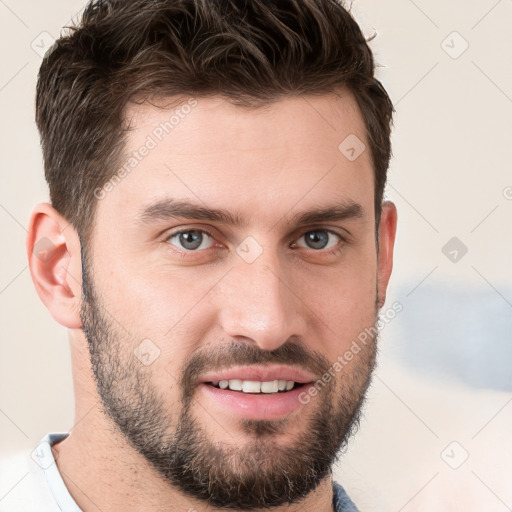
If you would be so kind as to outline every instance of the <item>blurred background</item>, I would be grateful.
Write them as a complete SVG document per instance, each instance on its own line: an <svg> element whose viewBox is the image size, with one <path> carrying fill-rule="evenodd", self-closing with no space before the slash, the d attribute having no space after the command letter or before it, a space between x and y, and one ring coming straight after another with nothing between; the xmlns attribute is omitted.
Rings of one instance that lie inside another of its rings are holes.
<svg viewBox="0 0 512 512"><path fill-rule="evenodd" d="M379 68L378 74L396 107L393 153L386 196L398 206L399 222L394 269L385 310L397 301L403 307L381 331L379 363L368 397L359 431L341 455L334 474L363 512L426 511L504 512L512 509L512 66L511 0L451 1L433 0L355 0L351 9L368 38L376 34L371 43ZM29 1L0 0L0 145L0 321L0 454L5 454L34 447L47 432L72 430L74 418L74 401L67 331L53 320L37 296L30 277L24 247L28 220L33 205L48 198L34 114L35 81L42 56L60 30L83 9L84 1L68 0Z"/></svg>

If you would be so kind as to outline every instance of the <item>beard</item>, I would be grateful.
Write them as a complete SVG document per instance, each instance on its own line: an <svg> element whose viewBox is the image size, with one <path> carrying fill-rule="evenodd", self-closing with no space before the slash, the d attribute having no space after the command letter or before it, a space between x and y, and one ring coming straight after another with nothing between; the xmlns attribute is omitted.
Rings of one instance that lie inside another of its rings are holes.
<svg viewBox="0 0 512 512"><path fill-rule="evenodd" d="M260 350L252 344L235 343L213 349L196 350L184 363L177 384L181 397L174 410L170 411L152 378L152 371L138 360L131 350L133 339L130 334L118 328L118 323L103 306L93 285L86 254L82 248L82 301L81 312L82 328L87 339L93 373L103 410L116 433L135 449L169 485L184 494L214 506L230 509L251 510L296 503L307 496L328 476L332 477L331 468L350 437L358 429L362 406L375 364L377 334L373 337L341 372L319 391L317 399L300 409L302 430L279 444L276 439L286 434L290 419L266 420L239 419L239 426L250 439L244 446L234 446L215 442L210 432L196 418L193 413L198 377L206 372L236 365L267 364L294 364L321 377L333 366L321 353L309 350L298 339L290 339L273 351Z"/></svg>

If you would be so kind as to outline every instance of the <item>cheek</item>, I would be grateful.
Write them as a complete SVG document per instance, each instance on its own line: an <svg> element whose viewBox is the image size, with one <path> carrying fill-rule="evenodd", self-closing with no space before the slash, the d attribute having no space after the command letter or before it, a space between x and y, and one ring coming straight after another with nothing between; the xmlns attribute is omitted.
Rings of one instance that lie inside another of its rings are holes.
<svg viewBox="0 0 512 512"><path fill-rule="evenodd" d="M155 381L161 378L174 384L179 377L181 369L192 352L202 345L215 321L215 314L208 298L208 292L220 278L210 273L204 273L200 276L192 271L171 271L167 269L146 267L138 270L125 271L120 265L109 277L108 299L111 305L109 311L123 328L116 329L124 339L127 351L138 351L139 344L144 343L158 355L151 367Z"/></svg>
<svg viewBox="0 0 512 512"><path fill-rule="evenodd" d="M135 260L131 263L125 263L120 259L108 268L106 261L95 278L100 283L105 283L102 289L105 294L105 299L110 305L112 314L124 319L128 326L144 326L153 331L168 330L186 316L193 307L201 301L207 291L215 282L215 276L209 276L204 272L200 275L192 269L173 269L168 266L160 264L156 265L148 262L149 258Z"/></svg>
<svg viewBox="0 0 512 512"><path fill-rule="evenodd" d="M325 348L329 359L334 360L339 354L344 352L365 328L372 326L376 319L376 258L360 256L355 264L341 267L337 270L327 273L323 270L321 275L317 274L303 279L301 293L309 309L314 312L315 329L322 335L314 335L318 343L322 339L329 341Z"/></svg>

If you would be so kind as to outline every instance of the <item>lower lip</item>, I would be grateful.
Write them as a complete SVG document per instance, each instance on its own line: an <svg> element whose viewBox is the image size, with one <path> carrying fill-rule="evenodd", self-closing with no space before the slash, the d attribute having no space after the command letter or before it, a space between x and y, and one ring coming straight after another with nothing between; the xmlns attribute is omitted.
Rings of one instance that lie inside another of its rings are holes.
<svg viewBox="0 0 512 512"><path fill-rule="evenodd" d="M201 383L199 387L208 400L233 414L249 419L262 420L271 420L285 417L297 410L303 405L299 400L299 395L307 389L307 386L301 386L284 393L264 394L253 394L236 391L221 389L205 383Z"/></svg>

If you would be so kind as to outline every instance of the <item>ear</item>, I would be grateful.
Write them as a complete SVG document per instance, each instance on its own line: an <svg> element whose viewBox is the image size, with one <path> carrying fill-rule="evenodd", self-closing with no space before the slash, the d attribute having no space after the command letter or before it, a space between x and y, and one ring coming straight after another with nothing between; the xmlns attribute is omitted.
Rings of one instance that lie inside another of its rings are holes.
<svg viewBox="0 0 512 512"><path fill-rule="evenodd" d="M71 329L81 328L80 312L81 292L81 259L79 238L74 227L48 203L40 203L33 209L30 219L26 244L29 266L33 282L39 296L55 320L62 325Z"/></svg>
<svg viewBox="0 0 512 512"><path fill-rule="evenodd" d="M395 205L390 201L383 202L381 218L379 228L378 274L377 276L378 288L378 307L379 309L385 304L387 286L391 275L393 264L393 253L397 223L397 211Z"/></svg>

